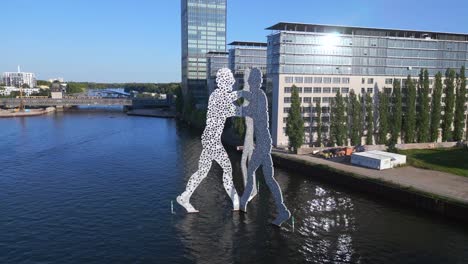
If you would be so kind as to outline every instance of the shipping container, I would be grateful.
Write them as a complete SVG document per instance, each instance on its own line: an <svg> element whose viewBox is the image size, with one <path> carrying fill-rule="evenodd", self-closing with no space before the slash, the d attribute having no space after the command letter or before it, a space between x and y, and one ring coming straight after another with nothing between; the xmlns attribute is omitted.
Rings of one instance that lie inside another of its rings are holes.
<svg viewBox="0 0 468 264"><path fill-rule="evenodd" d="M404 155L393 153L381 151L375 150L374 151L370 151L367 153L373 153L379 155L388 156L392 158L392 167L395 167L406 164L407 157Z"/></svg>

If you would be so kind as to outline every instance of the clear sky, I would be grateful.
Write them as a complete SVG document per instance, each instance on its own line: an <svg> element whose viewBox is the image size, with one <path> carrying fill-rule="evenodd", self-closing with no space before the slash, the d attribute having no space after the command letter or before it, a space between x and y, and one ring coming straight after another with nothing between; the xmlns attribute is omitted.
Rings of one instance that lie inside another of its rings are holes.
<svg viewBox="0 0 468 264"><path fill-rule="evenodd" d="M39 79L62 77L67 80L105 82L163 82L180 81L180 0L2 0L0 5L2 26L2 34L0 38L0 72L17 70L17 65L21 65L22 70L36 73ZM329 0L325 1L313 0L228 0L228 42L235 40L256 41L266 41L266 36L269 32L263 29L280 21L359 26L426 30L468 33L468 1L462 0L443 1L389 0Z"/></svg>

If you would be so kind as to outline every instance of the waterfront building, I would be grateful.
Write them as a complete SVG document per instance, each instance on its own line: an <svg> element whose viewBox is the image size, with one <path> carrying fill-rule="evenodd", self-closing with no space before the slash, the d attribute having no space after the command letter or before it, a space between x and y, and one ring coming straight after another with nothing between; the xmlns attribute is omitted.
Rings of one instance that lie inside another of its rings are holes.
<svg viewBox="0 0 468 264"><path fill-rule="evenodd" d="M292 85L298 87L301 99L303 116L305 123L305 145L314 142L316 135L315 103L320 101L323 109L322 113L323 133L329 138L330 112L330 104L338 90L346 97L352 89L358 95L369 93L374 96L380 91L392 92L392 83L395 78L401 80L404 95L406 77L411 74L416 80L421 69L428 69L431 79L431 89L434 76L437 72L445 73L447 67L459 70L462 65L468 66L468 35L462 34L407 30L401 30L291 23L282 22L267 28L273 32L268 36L267 58L267 67L268 81L272 83L273 94L272 135L275 146L288 146L288 139L285 133L287 116L290 108Z"/></svg>
<svg viewBox="0 0 468 264"><path fill-rule="evenodd" d="M1 88L0 89L0 96L10 96L12 92L18 92L19 94L20 90L23 94L23 96L30 96L40 92L40 89L38 88L21 88L10 86L9 87Z"/></svg>
<svg viewBox="0 0 468 264"><path fill-rule="evenodd" d="M206 106L208 97L207 80L207 59L206 54L211 51L218 52L226 52L226 8L227 0L181 0L182 51L182 88L184 95L191 94L199 107Z"/></svg>
<svg viewBox="0 0 468 264"><path fill-rule="evenodd" d="M236 80L236 89L242 88L244 81L244 70L251 68L259 68L263 73L266 78L267 58L267 44L260 42L253 42L235 41L229 44L229 67L232 71ZM266 83L264 80L264 86Z"/></svg>
<svg viewBox="0 0 468 264"><path fill-rule="evenodd" d="M226 52L208 52L206 56L207 60L207 92L208 96L212 93L217 86L216 81L216 75L218 70L222 68L227 68L228 66L228 53Z"/></svg>
<svg viewBox="0 0 468 264"><path fill-rule="evenodd" d="M22 72L21 71L19 65L18 67L18 71L16 72L4 72L3 75L2 82L3 80L3 85L13 87L19 87L25 84L26 84L31 88L37 87L36 86L36 78L34 73Z"/></svg>

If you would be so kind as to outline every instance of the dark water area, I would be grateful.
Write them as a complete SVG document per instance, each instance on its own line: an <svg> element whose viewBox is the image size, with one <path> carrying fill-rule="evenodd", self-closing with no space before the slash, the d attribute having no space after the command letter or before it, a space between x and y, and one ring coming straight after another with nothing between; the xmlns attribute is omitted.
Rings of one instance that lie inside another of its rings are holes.
<svg viewBox="0 0 468 264"><path fill-rule="evenodd" d="M0 119L0 263L468 263L468 226L365 195L315 181L313 175L300 175L293 172L276 169L276 177L283 190L285 202L295 216L295 229L288 222L281 229L268 224L275 217L274 206L267 187L260 177L260 194L249 205L247 215L231 211L231 203L223 189L221 168L214 164L211 172L193 196L192 202L201 213L189 216L174 202L175 214L171 214L171 201L184 190L186 181L196 169L201 148L199 133L173 120L126 116L117 109L110 108L105 110L82 110L30 118ZM240 153L230 150L236 184L241 190Z"/></svg>

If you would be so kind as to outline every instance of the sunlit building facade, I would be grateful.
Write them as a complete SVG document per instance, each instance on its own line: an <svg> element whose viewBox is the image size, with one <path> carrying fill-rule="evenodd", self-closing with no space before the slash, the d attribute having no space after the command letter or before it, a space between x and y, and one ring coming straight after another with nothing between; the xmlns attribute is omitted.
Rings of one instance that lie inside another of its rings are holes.
<svg viewBox="0 0 468 264"><path fill-rule="evenodd" d="M206 54L211 51L220 52L226 52L226 8L227 0L182 0L181 9L182 43L182 84L184 95L191 94L199 105L206 105L208 96L207 81L207 59Z"/></svg>
<svg viewBox="0 0 468 264"><path fill-rule="evenodd" d="M273 94L272 135L275 146L288 146L288 139L285 133L286 121L291 104L291 90L293 85L297 87L300 93L302 110L306 128L305 145L314 142L316 136L317 122L315 104L320 101L322 108L322 120L324 137L329 136L330 115L330 104L338 90L346 97L352 89L357 94L369 93L374 96L379 91L392 92L392 83L394 78L403 80L403 93L405 89L404 81L409 74L416 79L421 69L428 69L431 79L431 89L434 75L439 71L444 73L448 67L459 70L462 65L468 66L468 35L462 34L352 27L289 23L279 23L267 29L273 32L268 36L267 67L268 80L272 83Z"/></svg>
<svg viewBox="0 0 468 264"><path fill-rule="evenodd" d="M3 74L2 81L4 86L11 87L20 87L24 85L25 84L29 86L27 87L33 88L37 86L35 74L34 73L22 72L18 69L18 72L4 72Z"/></svg>

